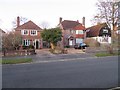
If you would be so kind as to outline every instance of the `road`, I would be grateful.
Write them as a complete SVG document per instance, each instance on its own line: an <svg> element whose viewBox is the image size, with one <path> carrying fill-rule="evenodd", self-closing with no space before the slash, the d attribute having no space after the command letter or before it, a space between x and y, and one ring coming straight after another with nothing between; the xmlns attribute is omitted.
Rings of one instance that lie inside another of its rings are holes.
<svg viewBox="0 0 120 90"><path fill-rule="evenodd" d="M2 82L3 88L107 88L116 87L118 84L118 57L116 56L112 56L110 57L94 58L79 59L75 59L75 58L69 61L69 59L66 61L62 61L56 60L55 62L37 63L26 64L10 65L3 65L2 68L3 72L2 70L3 81Z"/></svg>

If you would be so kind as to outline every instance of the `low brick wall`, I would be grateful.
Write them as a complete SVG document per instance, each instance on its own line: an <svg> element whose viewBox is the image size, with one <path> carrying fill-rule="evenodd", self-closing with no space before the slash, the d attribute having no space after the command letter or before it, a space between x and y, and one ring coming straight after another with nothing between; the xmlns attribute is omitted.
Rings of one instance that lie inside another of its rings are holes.
<svg viewBox="0 0 120 90"><path fill-rule="evenodd" d="M30 49L32 50L22 50L12 51L8 51L4 52L6 53L2 52L2 56L21 56L28 55L32 55L36 54L34 49Z"/></svg>

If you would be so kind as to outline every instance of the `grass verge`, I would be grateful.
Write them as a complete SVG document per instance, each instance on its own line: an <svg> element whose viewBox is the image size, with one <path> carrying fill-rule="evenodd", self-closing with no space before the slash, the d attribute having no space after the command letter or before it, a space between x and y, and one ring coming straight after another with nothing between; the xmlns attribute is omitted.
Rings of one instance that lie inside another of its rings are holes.
<svg viewBox="0 0 120 90"><path fill-rule="evenodd" d="M95 56L100 57L111 56L115 56L120 55L120 52L116 52L118 53L109 54L111 53L96 53Z"/></svg>
<svg viewBox="0 0 120 90"><path fill-rule="evenodd" d="M21 58L17 59L6 59L0 60L0 64L14 64L25 63L32 62L32 58Z"/></svg>

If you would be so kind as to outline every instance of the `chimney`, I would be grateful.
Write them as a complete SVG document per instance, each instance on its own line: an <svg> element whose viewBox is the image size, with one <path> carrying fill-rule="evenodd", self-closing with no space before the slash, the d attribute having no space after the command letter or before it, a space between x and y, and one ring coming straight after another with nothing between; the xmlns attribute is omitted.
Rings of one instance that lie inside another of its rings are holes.
<svg viewBox="0 0 120 90"><path fill-rule="evenodd" d="M83 17L82 19L82 23L85 27L85 17Z"/></svg>
<svg viewBox="0 0 120 90"><path fill-rule="evenodd" d="M17 20L17 27L21 26L20 25L20 17L18 15Z"/></svg>
<svg viewBox="0 0 120 90"><path fill-rule="evenodd" d="M79 20L76 21L79 23Z"/></svg>
<svg viewBox="0 0 120 90"><path fill-rule="evenodd" d="M59 18L59 23L63 22L62 21L62 17Z"/></svg>

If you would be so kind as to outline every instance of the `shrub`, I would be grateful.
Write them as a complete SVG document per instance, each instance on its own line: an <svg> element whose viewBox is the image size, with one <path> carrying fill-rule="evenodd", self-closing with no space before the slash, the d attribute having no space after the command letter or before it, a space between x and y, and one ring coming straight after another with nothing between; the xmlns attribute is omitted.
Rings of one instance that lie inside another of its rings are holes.
<svg viewBox="0 0 120 90"><path fill-rule="evenodd" d="M29 45L28 49L34 49L34 46L33 45Z"/></svg>
<svg viewBox="0 0 120 90"><path fill-rule="evenodd" d="M23 49L28 49L28 46L22 46Z"/></svg>
<svg viewBox="0 0 120 90"><path fill-rule="evenodd" d="M90 38L88 38L84 40L84 43L88 45L90 47L100 47L100 43L94 39Z"/></svg>
<svg viewBox="0 0 120 90"><path fill-rule="evenodd" d="M70 48L70 46L66 46L63 48Z"/></svg>

